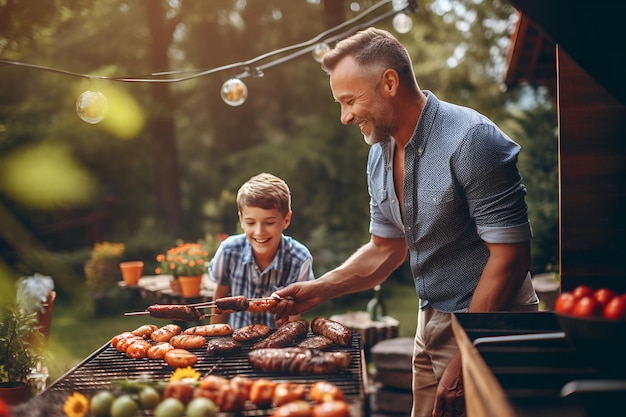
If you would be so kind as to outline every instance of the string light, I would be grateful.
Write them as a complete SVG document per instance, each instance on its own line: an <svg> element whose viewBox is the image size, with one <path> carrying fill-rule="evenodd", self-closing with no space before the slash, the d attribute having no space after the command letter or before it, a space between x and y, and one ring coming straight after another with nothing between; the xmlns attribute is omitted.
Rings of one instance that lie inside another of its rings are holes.
<svg viewBox="0 0 626 417"><path fill-rule="evenodd" d="M239 106L245 102L247 98L248 94L248 90L246 84L242 82L239 78L231 78L225 82L222 86L221 91L221 96L223 101L227 104L231 106Z"/></svg>
<svg viewBox="0 0 626 417"><path fill-rule="evenodd" d="M98 91L92 91L88 90L79 95L76 104L76 114L84 121L91 124L97 124L103 120L108 110L108 101L104 94Z"/></svg>
<svg viewBox="0 0 626 417"><path fill-rule="evenodd" d="M412 29L413 21L407 14L417 12L417 0L382 0L358 15L328 30L305 42L278 49L247 61L210 69L165 72L153 73L147 76L132 76L116 77L94 76L43 66L15 61L0 59L0 64L21 66L59 73L66 75L83 78L122 82L169 83L175 83L226 71L231 72L231 78L224 82L221 89L221 96L225 103L231 106L239 106L246 101L248 94L248 89L241 79L248 77L263 77L263 70L289 61L305 54L311 53L316 62L320 62L324 54L330 50L330 44L394 15L392 24L395 30L401 33L406 33ZM76 114L87 123L96 124L102 121L106 114L108 107L107 99L101 92L87 90L78 97L76 104ZM380 8L388 3L392 3L392 10L380 14L364 22L361 21L377 13ZM256 64L279 55L284 55L263 64Z"/></svg>

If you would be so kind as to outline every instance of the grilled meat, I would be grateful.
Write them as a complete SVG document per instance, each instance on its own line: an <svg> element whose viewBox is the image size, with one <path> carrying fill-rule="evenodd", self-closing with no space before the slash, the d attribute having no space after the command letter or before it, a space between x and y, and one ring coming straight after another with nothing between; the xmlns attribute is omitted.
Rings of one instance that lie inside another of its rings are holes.
<svg viewBox="0 0 626 417"><path fill-rule="evenodd" d="M237 341L232 338L226 337L217 338L211 339L207 342L207 353L212 356L221 356L231 354L237 352L242 347L241 343Z"/></svg>
<svg viewBox="0 0 626 417"><path fill-rule="evenodd" d="M169 343L176 348L189 349L196 349L205 347L207 343L205 337L200 335L182 334L178 334L170 338Z"/></svg>
<svg viewBox="0 0 626 417"><path fill-rule="evenodd" d="M293 348L266 348L253 350L248 353L248 359L253 367L264 372L271 373L278 373L296 375L315 375L334 374L348 367L350 363L351 357L349 352L342 351L332 352L325 352L314 349L304 349L295 347Z"/></svg>
<svg viewBox="0 0 626 417"><path fill-rule="evenodd" d="M146 309L152 317L157 318L167 319L185 322L200 321L205 316L196 309L187 305L177 305L155 304L150 306Z"/></svg>
<svg viewBox="0 0 626 417"><path fill-rule="evenodd" d="M270 327L266 325L262 324L258 324L254 323L240 328L235 330L232 335L233 339L239 342L247 342L259 339L268 336L271 331Z"/></svg>
<svg viewBox="0 0 626 417"><path fill-rule="evenodd" d="M168 324L154 331L151 335L151 339L155 342L159 343L160 342L168 342L172 337L181 333L183 329L179 326L174 324Z"/></svg>
<svg viewBox="0 0 626 417"><path fill-rule="evenodd" d="M315 349L324 350L328 348L333 345L333 341L326 336L318 335L313 335L305 339L298 343L297 347L311 349Z"/></svg>
<svg viewBox="0 0 626 417"><path fill-rule="evenodd" d="M311 329L314 334L322 335L327 337L340 346L349 346L352 339L352 334L351 330L342 324L336 321L328 319L324 317L318 316L311 321Z"/></svg>
<svg viewBox="0 0 626 417"><path fill-rule="evenodd" d="M218 323L214 324L200 325L187 328L183 333L191 335L199 335L207 337L227 336L233 333L233 330L231 326L225 323Z"/></svg>
<svg viewBox="0 0 626 417"><path fill-rule="evenodd" d="M271 348L278 348L292 346L296 344L307 335L309 327L308 321L304 320L298 320L285 323L274 332L264 339L257 342L252 346L252 349Z"/></svg>

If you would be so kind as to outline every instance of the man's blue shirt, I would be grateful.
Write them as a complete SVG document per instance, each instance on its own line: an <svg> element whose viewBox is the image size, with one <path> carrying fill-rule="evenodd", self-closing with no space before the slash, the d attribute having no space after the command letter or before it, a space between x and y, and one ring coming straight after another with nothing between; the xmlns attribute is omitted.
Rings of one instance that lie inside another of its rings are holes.
<svg viewBox="0 0 626 417"><path fill-rule="evenodd" d="M385 238L405 237L409 248L411 269L422 309L429 304L438 310L446 312L466 311L489 256L485 243L517 243L530 240L532 235L525 199L526 191L516 165L520 147L503 133L494 123L473 110L438 100L431 92L426 91L427 101L410 141L405 147L404 176L404 225L393 183L393 157L395 142L391 139L371 147L367 167L370 202L370 233ZM526 294L519 294L518 298L527 299L532 296L532 286L524 285Z"/></svg>

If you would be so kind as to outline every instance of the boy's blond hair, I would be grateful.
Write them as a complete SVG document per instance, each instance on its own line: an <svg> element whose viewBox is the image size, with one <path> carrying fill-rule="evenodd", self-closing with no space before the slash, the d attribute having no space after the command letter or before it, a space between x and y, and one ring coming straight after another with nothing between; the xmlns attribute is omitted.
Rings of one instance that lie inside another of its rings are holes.
<svg viewBox="0 0 626 417"><path fill-rule="evenodd" d="M244 206L266 209L277 209L285 218L291 209L291 197L288 185L281 179L269 173L261 173L251 178L239 188L237 195L237 206L240 214Z"/></svg>

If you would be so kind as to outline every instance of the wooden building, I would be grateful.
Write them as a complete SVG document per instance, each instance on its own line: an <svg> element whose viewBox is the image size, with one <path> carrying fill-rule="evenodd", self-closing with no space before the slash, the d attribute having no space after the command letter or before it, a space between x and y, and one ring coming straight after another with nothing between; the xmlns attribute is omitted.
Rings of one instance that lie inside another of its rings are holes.
<svg viewBox="0 0 626 417"><path fill-rule="evenodd" d="M626 55L625 34L626 2L601 1L597 2L585 2L578 0L510 0L521 14L513 37L514 43L509 55L508 71L505 82L510 86L525 83L546 86L552 93L558 109L559 185L559 236L561 285L563 292L583 283L596 288L606 286L626 293L626 91L625 68Z"/></svg>

